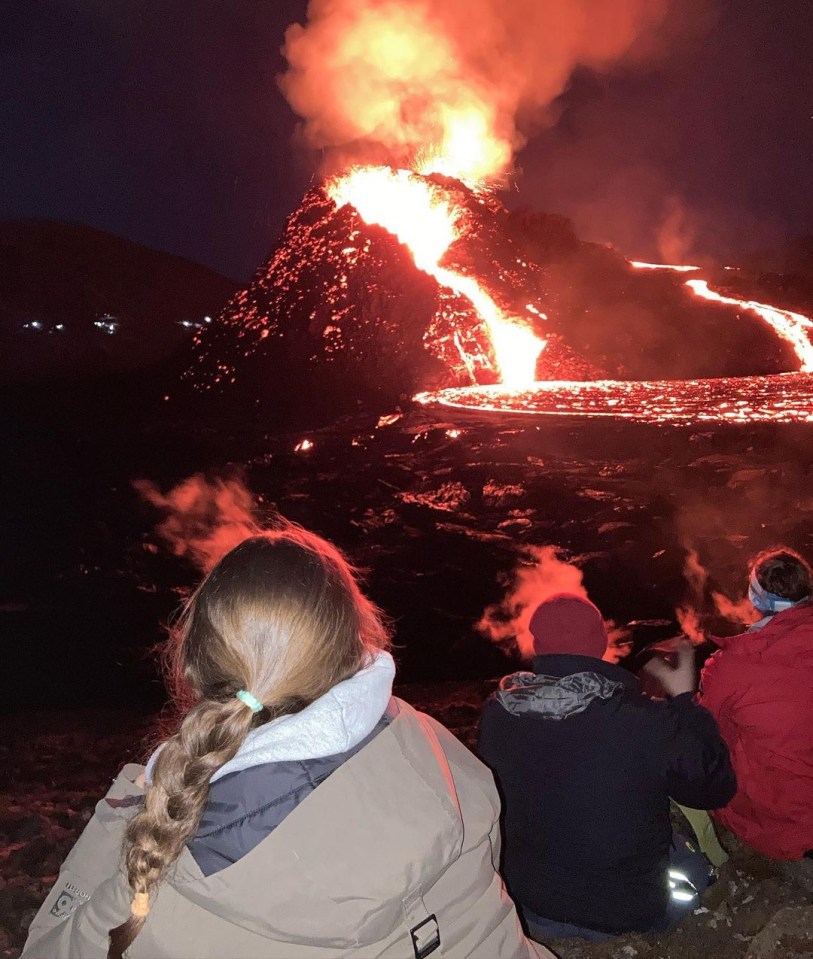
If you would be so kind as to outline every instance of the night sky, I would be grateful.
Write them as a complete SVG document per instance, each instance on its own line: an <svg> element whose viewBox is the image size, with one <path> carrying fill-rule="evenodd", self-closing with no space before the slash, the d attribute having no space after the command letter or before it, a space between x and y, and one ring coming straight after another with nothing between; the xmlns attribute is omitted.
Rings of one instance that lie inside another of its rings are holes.
<svg viewBox="0 0 813 959"><path fill-rule="evenodd" d="M285 65L279 51L286 24L304 17L306 0L27 0L5 5L0 38L0 218L43 217L82 222L205 263L240 281L247 278L269 250L285 220L316 173L318 160L294 144L295 119L274 81ZM509 204L568 214L586 238L616 243L627 254L656 256L716 253L724 257L813 231L813 8L808 0L721 0L703 28L648 68L605 76L578 75L555 106L556 119L522 151Z"/></svg>

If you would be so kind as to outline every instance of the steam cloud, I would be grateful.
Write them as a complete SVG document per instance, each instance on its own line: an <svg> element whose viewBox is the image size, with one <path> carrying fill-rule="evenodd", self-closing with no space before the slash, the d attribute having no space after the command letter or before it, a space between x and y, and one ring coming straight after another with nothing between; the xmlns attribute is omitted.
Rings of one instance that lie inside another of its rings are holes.
<svg viewBox="0 0 813 959"><path fill-rule="evenodd" d="M290 65L280 84L292 107L304 119L303 134L309 146L329 150L337 163L380 162L454 175L469 181L505 172L533 126L543 120L546 108L561 94L576 66L605 69L618 61L648 55L647 40L666 14L667 0L570 0L566 3L526 0L310 0L307 24L289 26L283 51Z"/></svg>
<svg viewBox="0 0 813 959"><path fill-rule="evenodd" d="M745 626L750 626L760 618L760 614L751 603L746 595L738 600L732 600L722 593L713 590L711 597L716 611L723 618L735 623Z"/></svg>
<svg viewBox="0 0 813 959"><path fill-rule="evenodd" d="M521 656L527 659L533 655L533 641L529 628L531 617L540 603L554 595L565 592L589 598L583 583L583 574L578 567L561 559L555 546L529 546L524 549L519 563L512 573L510 579L511 584L503 600L487 608L475 628L482 634L497 644L505 646L517 646ZM604 658L615 663L629 653L626 630L618 629L612 622L607 622L609 645Z"/></svg>
<svg viewBox="0 0 813 959"><path fill-rule="evenodd" d="M695 643L702 643L706 638L701 626L702 610L706 602L706 593L709 577L708 571L702 564L696 549L687 546L684 574L688 588L687 600L676 610L676 617L685 635ZM759 619L759 615L746 596L733 600L721 592L712 590L710 597L716 614L721 618L740 625L749 626Z"/></svg>
<svg viewBox="0 0 813 959"><path fill-rule="evenodd" d="M261 528L255 517L256 504L253 496L239 480L219 478L209 481L201 474L194 474L164 494L149 480L137 480L133 485L145 501L149 502L166 515L155 530L176 556L186 557L204 573L208 572L225 554L244 540L260 532Z"/></svg>
<svg viewBox="0 0 813 959"><path fill-rule="evenodd" d="M701 643L705 640L700 624L700 614L698 610L702 603L709 574L700 562L697 551L690 547L687 552L683 570L688 589L687 601L676 609L676 617L684 634L694 643Z"/></svg>
<svg viewBox="0 0 813 959"><path fill-rule="evenodd" d="M540 603L551 596L564 592L576 594L587 598L587 592L583 585L583 576L579 568L560 559L554 546L535 547L530 545L513 572L513 581L505 597L500 603L489 606L476 626L478 631L500 645L516 643L522 656L529 659L533 654L533 640L529 630L530 621L533 613Z"/></svg>

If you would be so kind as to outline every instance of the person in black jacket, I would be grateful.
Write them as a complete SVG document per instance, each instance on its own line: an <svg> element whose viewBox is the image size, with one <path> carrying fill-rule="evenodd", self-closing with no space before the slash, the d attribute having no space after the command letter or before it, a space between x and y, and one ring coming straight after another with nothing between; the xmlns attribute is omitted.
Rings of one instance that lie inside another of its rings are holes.
<svg viewBox="0 0 813 959"><path fill-rule="evenodd" d="M608 639L599 609L579 595L559 594L541 603L529 623L534 645L533 672L519 672L505 677L484 708L479 731L479 752L494 773L503 798L503 874L510 892L522 909L532 935L600 937L624 932L666 929L675 921L675 908L699 905L693 887L703 890L691 873L693 857L683 841L673 843L669 799L696 809L724 807L737 789L726 746L710 713L694 703L694 652L688 643L681 649L676 669L659 660L651 668L670 698L659 702L642 695L638 680L624 668L602 661Z"/></svg>

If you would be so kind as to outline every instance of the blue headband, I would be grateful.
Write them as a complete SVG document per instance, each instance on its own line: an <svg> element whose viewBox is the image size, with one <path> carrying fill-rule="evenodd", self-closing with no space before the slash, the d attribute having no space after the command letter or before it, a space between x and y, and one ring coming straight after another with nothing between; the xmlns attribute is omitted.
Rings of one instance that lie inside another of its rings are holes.
<svg viewBox="0 0 813 959"><path fill-rule="evenodd" d="M778 613L793 607L798 601L793 601L769 592L759 583L755 572L752 572L749 582L748 598L757 610L766 613Z"/></svg>

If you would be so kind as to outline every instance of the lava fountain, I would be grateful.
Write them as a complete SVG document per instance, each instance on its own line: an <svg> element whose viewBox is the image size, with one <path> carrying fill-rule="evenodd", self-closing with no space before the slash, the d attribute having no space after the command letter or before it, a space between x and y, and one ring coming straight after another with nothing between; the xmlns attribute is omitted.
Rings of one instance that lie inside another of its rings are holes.
<svg viewBox="0 0 813 959"><path fill-rule="evenodd" d="M409 249L417 267L434 278L442 286L467 299L484 321L489 332L498 372L504 387L511 389L527 387L535 381L536 362L546 343L528 327L503 313L490 295L476 279L443 266L442 261L452 244L465 235L464 211L441 186L409 171L370 166L357 168L329 182L325 188L338 207L350 204L367 224L382 226Z"/></svg>

